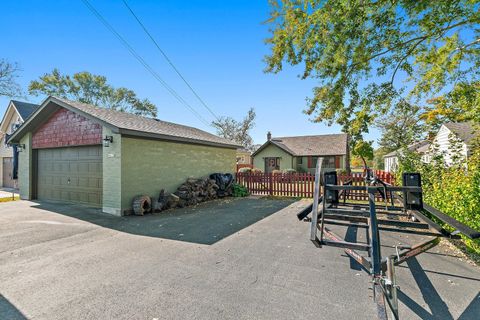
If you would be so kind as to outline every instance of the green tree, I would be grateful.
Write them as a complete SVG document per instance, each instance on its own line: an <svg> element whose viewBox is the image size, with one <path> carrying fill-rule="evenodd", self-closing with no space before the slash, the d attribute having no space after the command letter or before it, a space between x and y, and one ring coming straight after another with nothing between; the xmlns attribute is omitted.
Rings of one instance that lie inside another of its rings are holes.
<svg viewBox="0 0 480 320"><path fill-rule="evenodd" d="M372 145L373 141L371 141L357 140L354 145L352 151L352 155L358 157L360 157L364 165L364 167L367 167L367 160L372 160L374 157L374 151Z"/></svg>
<svg viewBox="0 0 480 320"><path fill-rule="evenodd" d="M292 65L304 65L301 77L318 79L319 84L314 89L305 111L315 121L337 122L356 139L362 132L368 132L368 127L379 115L383 115L397 106L402 97L413 99L425 99L448 89L450 84L461 79L478 79L480 63L480 30L478 26L480 19L480 5L478 0L396 1L387 0L373 1L328 0L324 1L306 0L271 0L271 16L269 20L272 36L266 40L272 51L266 58L266 72L280 73L286 63Z"/></svg>
<svg viewBox="0 0 480 320"><path fill-rule="evenodd" d="M436 132L443 123L450 122L455 122L472 121L475 123L480 124L480 81L474 81L470 82L458 82L449 93L429 100L429 106L425 107L425 111L422 115L422 118L428 126L430 132Z"/></svg>
<svg viewBox="0 0 480 320"><path fill-rule="evenodd" d="M146 116L156 117L157 113L157 107L147 99L139 99L136 95L134 91L124 88L115 88L107 83L106 77L85 72L76 73L72 76L61 74L58 69L54 69L52 73L43 75L37 80L32 81L29 86L29 93L36 96L42 94L56 96L64 98L94 105L99 107Z"/></svg>
<svg viewBox="0 0 480 320"><path fill-rule="evenodd" d="M10 62L4 59L0 59L0 96L15 97L20 96L22 91L20 87L16 81L16 79L20 70L18 64Z"/></svg>
<svg viewBox="0 0 480 320"><path fill-rule="evenodd" d="M390 152L385 149L386 148L380 147L374 150L373 167L376 169L380 170L384 170L385 168L384 160L384 156L388 153Z"/></svg>
<svg viewBox="0 0 480 320"><path fill-rule="evenodd" d="M252 107L247 113L246 117L242 120L238 121L230 117L222 117L212 122L212 126L216 128L218 135L228 139L237 143L242 146L248 150L253 151L253 141L250 135L250 131L255 125L255 120L256 116L255 112Z"/></svg>
<svg viewBox="0 0 480 320"><path fill-rule="evenodd" d="M403 148L419 140L423 137L425 127L421 121L419 121L421 114L421 110L419 106L410 104L403 100L396 105L395 109L391 111L384 116L380 117L376 124L376 126L381 130L381 137L378 141L380 148L387 153L393 151Z"/></svg>

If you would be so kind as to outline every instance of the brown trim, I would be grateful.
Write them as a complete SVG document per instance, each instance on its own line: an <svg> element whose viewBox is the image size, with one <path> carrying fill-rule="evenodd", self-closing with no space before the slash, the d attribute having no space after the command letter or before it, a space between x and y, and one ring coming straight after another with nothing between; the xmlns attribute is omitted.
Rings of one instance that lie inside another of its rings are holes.
<svg viewBox="0 0 480 320"><path fill-rule="evenodd" d="M72 147L92 146L97 145L104 145L101 143L93 143L89 144L79 144L67 145L55 146L37 147L32 147L32 150L47 149L65 148Z"/></svg>
<svg viewBox="0 0 480 320"><path fill-rule="evenodd" d="M37 149L32 149L32 160L31 158L32 163L31 186L31 196L30 198L35 201L38 197L38 153Z"/></svg>
<svg viewBox="0 0 480 320"><path fill-rule="evenodd" d="M239 146L222 144L212 142L200 141L189 139L185 139L178 137L172 138L172 136L168 136L157 134L143 132L123 129L120 129L120 133L122 137L131 138L151 140L160 141L164 141L174 143L181 143L199 145L203 145L222 148L231 149L237 149Z"/></svg>
<svg viewBox="0 0 480 320"><path fill-rule="evenodd" d="M337 169L341 168L340 161L340 157L342 156L335 156L335 168Z"/></svg>

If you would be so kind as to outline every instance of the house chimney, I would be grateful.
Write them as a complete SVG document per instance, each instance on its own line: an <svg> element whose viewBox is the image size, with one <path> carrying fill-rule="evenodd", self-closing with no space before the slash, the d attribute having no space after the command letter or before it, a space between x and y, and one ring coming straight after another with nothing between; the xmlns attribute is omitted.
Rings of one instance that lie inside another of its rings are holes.
<svg viewBox="0 0 480 320"><path fill-rule="evenodd" d="M267 136L267 140L270 141L272 136L270 131L268 131Z"/></svg>

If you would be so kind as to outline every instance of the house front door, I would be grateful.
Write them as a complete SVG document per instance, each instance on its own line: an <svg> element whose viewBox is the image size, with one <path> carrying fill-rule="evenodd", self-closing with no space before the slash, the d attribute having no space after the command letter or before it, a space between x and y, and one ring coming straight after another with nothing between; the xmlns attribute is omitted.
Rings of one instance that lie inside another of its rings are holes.
<svg viewBox="0 0 480 320"><path fill-rule="evenodd" d="M280 158L276 157L267 157L269 158L265 158L265 173L269 173L275 170L279 170L280 168Z"/></svg>

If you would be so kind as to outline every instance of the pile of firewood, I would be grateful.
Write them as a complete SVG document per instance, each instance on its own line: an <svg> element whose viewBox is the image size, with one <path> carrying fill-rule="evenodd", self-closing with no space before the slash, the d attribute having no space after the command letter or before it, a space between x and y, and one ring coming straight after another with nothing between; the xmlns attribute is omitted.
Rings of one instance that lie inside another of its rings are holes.
<svg viewBox="0 0 480 320"><path fill-rule="evenodd" d="M167 193L162 189L160 192L158 199L154 199L152 206L152 210L156 212L178 207L181 208L198 204L199 203L215 199L219 197L219 187L216 181L207 177L198 179L192 178L187 179L182 185L180 185L174 193ZM226 190L222 190L221 196L228 196L232 195L233 189L231 185Z"/></svg>
<svg viewBox="0 0 480 320"><path fill-rule="evenodd" d="M177 190L174 194L179 197L178 207L183 207L188 206L195 205L201 202L212 200L217 198L217 191L219 187L214 180L207 178L203 178L199 179L189 178L186 182L179 186Z"/></svg>

